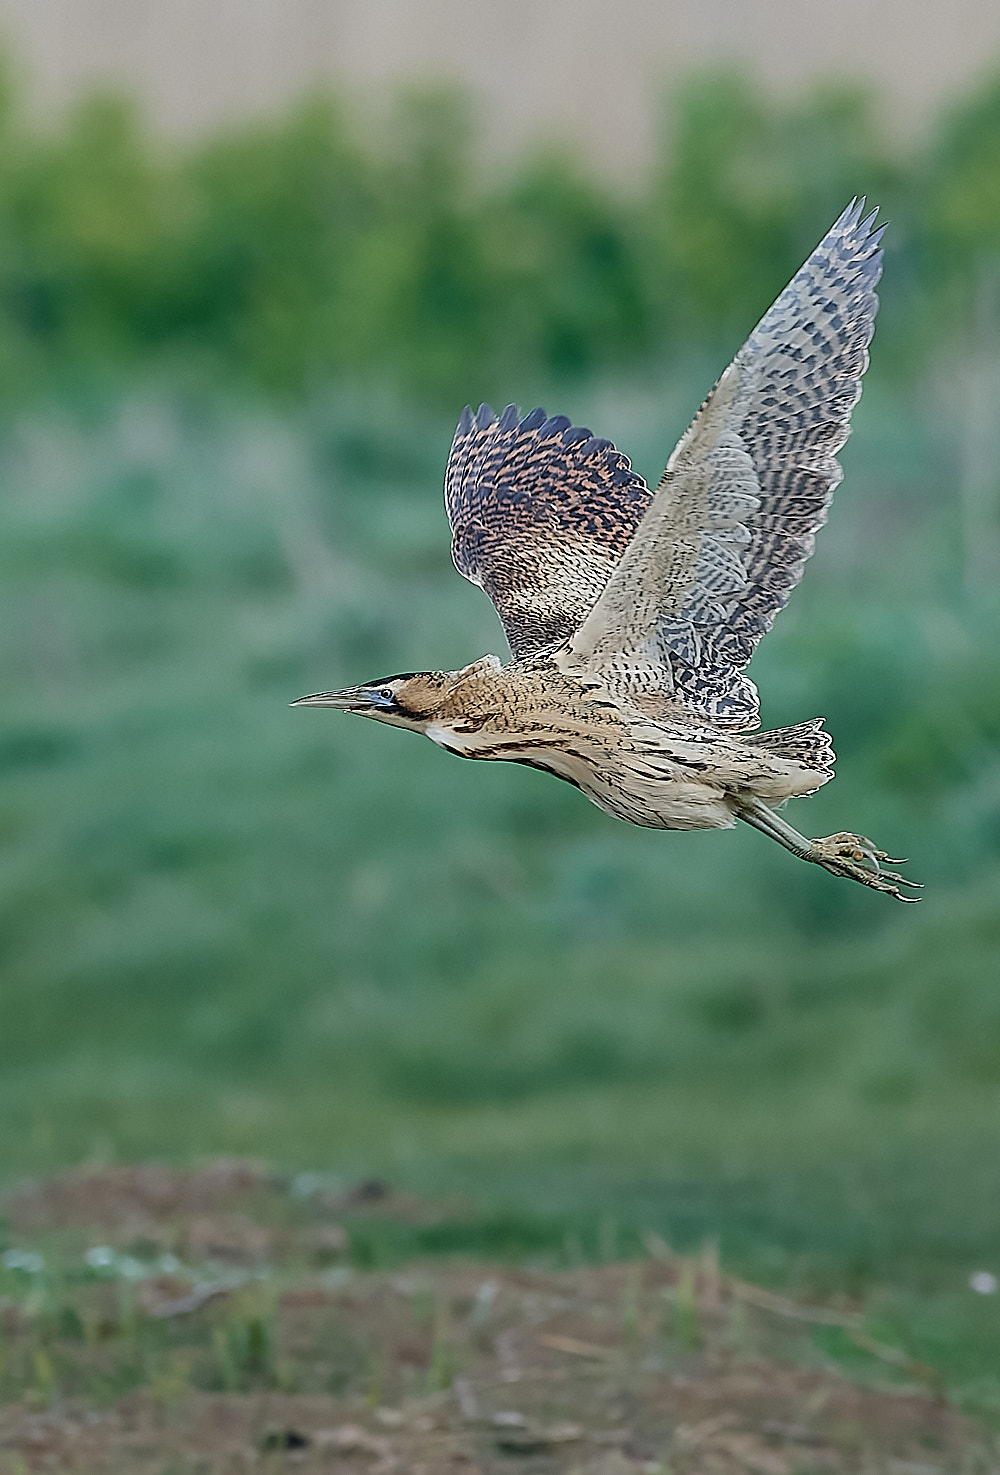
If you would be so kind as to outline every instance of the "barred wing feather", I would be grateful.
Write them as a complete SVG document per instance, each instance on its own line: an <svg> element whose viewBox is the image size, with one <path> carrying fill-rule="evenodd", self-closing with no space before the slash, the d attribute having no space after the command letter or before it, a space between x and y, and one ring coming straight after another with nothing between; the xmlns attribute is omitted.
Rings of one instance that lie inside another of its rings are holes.
<svg viewBox="0 0 1000 1475"><path fill-rule="evenodd" d="M862 220L864 201L852 202L761 321L715 387L673 453L649 507L603 591L571 640L572 657L647 692L662 692L723 726L748 727L757 722L757 692L742 672L758 642L799 581L842 471L835 457L849 435L851 413L859 397L878 304L875 290L881 271L880 229L873 231L874 213Z"/></svg>
<svg viewBox="0 0 1000 1475"><path fill-rule="evenodd" d="M456 431L445 476L445 502L453 533L453 557L458 571L487 592L499 613L514 656L524 656L567 640L594 606L652 500L652 493L624 455L609 442L571 424L566 416L547 417L540 408L521 418L512 404L498 418L486 404L474 415L467 407Z"/></svg>

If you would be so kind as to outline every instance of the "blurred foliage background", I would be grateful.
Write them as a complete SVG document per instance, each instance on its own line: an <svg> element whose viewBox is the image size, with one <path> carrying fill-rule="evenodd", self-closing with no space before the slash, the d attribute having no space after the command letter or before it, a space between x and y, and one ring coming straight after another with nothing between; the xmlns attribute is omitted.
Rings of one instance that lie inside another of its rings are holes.
<svg viewBox="0 0 1000 1475"><path fill-rule="evenodd" d="M917 152L888 146L866 93L842 88L779 104L731 74L697 77L669 99L660 161L617 192L574 158L540 149L503 173L478 166L472 105L447 91L405 95L390 128L363 131L330 94L308 96L284 115L179 148L153 138L127 99L94 96L53 127L32 123L9 84L0 106L0 681L0 1155L6 1175L83 1160L248 1150L295 1167L378 1174L560 1223L650 1225L677 1242L717 1233L726 1253L761 1274L887 1281L962 1294L971 1268L1000 1268L1000 679L1000 80L956 104ZM406 669L453 666L505 645L489 603L452 573L439 487L456 414L467 399L545 403L615 438L652 479L719 369L853 194L868 193L892 220L874 358L831 522L800 591L755 662L767 726L826 715L840 754L839 780L791 816L812 834L853 826L909 857L927 900L908 910L800 864L754 833L671 835L624 828L562 786L517 767L460 764L408 735L286 706L301 693Z"/></svg>

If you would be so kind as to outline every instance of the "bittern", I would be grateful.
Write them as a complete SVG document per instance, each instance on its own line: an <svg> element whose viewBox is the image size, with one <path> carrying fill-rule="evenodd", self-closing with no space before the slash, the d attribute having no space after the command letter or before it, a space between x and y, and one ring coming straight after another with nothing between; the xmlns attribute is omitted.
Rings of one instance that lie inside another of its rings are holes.
<svg viewBox="0 0 1000 1475"><path fill-rule="evenodd" d="M813 793L833 776L834 752L822 718L761 732L757 689L744 671L758 642L798 583L842 473L836 455L848 437L851 412L859 399L878 302L882 233L857 199L847 208L759 323L702 405L652 491L612 443L543 410L463 411L444 476L456 568L491 597L510 644L509 662L488 654L459 670L401 674L303 698L294 705L338 708L421 733L461 758L506 760L546 770L578 787L600 809L636 825L669 829L729 828L742 819L804 860L904 901L908 880L883 865L899 865L867 839L849 832L808 840L775 811L787 798Z"/></svg>

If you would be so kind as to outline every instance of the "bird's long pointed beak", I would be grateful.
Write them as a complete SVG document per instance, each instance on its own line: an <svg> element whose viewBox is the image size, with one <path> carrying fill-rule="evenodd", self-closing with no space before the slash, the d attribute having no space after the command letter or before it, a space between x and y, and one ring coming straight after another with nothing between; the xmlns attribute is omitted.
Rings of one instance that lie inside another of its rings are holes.
<svg viewBox="0 0 1000 1475"><path fill-rule="evenodd" d="M359 687L342 690L321 693L305 696L289 704L294 707L307 706L332 708L349 711L370 709L373 705L371 693L364 688Z"/></svg>

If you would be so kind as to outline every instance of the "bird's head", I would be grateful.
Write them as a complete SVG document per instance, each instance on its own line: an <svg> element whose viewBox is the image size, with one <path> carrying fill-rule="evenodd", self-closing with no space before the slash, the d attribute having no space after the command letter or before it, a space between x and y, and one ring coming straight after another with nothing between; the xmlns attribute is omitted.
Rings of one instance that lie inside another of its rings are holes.
<svg viewBox="0 0 1000 1475"><path fill-rule="evenodd" d="M434 721L460 673L427 672L423 673L407 673L386 677L346 689L315 694L298 699L291 705L333 708L372 718L392 725L424 731L428 723Z"/></svg>

